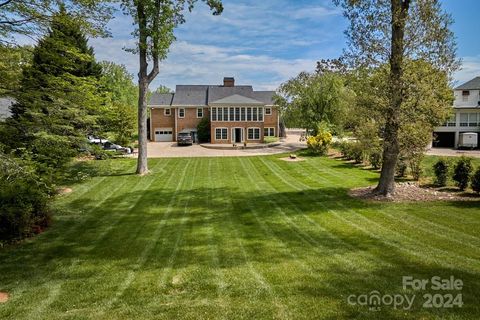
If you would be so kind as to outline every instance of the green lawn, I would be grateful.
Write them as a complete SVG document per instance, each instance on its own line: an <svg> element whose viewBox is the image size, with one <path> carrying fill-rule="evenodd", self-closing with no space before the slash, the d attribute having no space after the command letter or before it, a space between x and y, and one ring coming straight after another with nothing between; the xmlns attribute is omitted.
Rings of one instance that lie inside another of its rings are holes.
<svg viewBox="0 0 480 320"><path fill-rule="evenodd" d="M95 177L73 185L73 193L59 197L55 204L56 213L52 227L44 233L17 246L0 249L0 291L10 292L11 300L0 305L0 319L349 319L353 318L374 319L480 319L480 204L470 202L450 202L391 204L365 203L348 197L347 188L374 184L378 173L354 167L338 160L308 157L304 162L284 162L277 156L264 157L168 159L149 160L152 174L141 178L132 174L135 164L133 160L98 161L84 164ZM346 297L369 293L374 290L384 294L416 294L412 310L383 306L376 312L366 306L349 305ZM426 280L436 275L446 279L452 275L464 283L462 291L402 290L402 275ZM462 293L463 308L422 308L424 293Z"/></svg>

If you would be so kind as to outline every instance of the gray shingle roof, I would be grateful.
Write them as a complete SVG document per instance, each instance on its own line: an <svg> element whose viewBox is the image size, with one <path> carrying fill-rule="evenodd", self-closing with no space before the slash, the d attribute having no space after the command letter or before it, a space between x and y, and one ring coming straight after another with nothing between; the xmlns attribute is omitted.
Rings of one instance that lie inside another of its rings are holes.
<svg viewBox="0 0 480 320"><path fill-rule="evenodd" d="M175 94L171 105L186 106L192 106L207 105L207 92L208 86L196 85L177 85Z"/></svg>
<svg viewBox="0 0 480 320"><path fill-rule="evenodd" d="M235 105L248 104L263 105L263 102L250 98L237 94L233 94L235 95L228 96L224 98L217 100L213 102L210 102L210 104L227 105Z"/></svg>
<svg viewBox="0 0 480 320"><path fill-rule="evenodd" d="M480 88L480 77L476 77L471 80L455 88L455 90L479 90Z"/></svg>
<svg viewBox="0 0 480 320"><path fill-rule="evenodd" d="M236 94L244 97L251 98L253 90L252 86L235 86L231 87L217 86L209 86L208 95L208 104L216 101Z"/></svg>
<svg viewBox="0 0 480 320"><path fill-rule="evenodd" d="M253 98L266 104L267 105L274 105L275 103L274 99L275 91L254 91L253 94Z"/></svg>
<svg viewBox="0 0 480 320"><path fill-rule="evenodd" d="M273 97L275 93L274 91L254 91L252 86L239 86L227 87L220 85L177 85L175 94L160 94L154 93L151 97L147 105L156 106L164 106L168 105L175 106L205 106L228 97L236 96L244 97L243 101L246 103L253 103L252 99L270 106L274 104ZM236 97L237 103L242 103L241 99ZM223 103L234 103L231 97L230 100Z"/></svg>
<svg viewBox="0 0 480 320"><path fill-rule="evenodd" d="M0 99L0 120L3 120L7 118L11 115L10 108L10 107L15 101L13 98L5 97L1 98Z"/></svg>
<svg viewBox="0 0 480 320"><path fill-rule="evenodd" d="M153 93L149 100L148 105L163 106L167 105L171 105L174 94L172 93L162 93L164 94L158 93Z"/></svg>

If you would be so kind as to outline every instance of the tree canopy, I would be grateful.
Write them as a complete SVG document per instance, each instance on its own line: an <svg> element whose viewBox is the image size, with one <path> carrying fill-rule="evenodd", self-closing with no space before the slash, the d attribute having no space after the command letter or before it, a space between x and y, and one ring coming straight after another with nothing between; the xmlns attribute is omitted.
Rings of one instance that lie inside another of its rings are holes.
<svg viewBox="0 0 480 320"><path fill-rule="evenodd" d="M98 89L101 75L101 66L95 62L92 48L88 46L86 38L75 19L64 10L62 10L53 17L48 34L42 38L34 49L32 63L23 68L19 90L14 95L17 101L12 108L12 118L7 122L11 135L4 140L13 148L26 148L37 161L43 162L52 167L59 167L71 156L76 154L78 148L85 138L85 134L95 130L102 103Z"/></svg>

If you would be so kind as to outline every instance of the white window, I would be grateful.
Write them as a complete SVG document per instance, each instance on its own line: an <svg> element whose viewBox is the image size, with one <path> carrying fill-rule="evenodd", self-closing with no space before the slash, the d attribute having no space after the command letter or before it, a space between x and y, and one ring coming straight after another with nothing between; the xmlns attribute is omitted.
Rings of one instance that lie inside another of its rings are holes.
<svg viewBox="0 0 480 320"><path fill-rule="evenodd" d="M226 128L215 128L215 139L218 140L227 140L228 138L228 129Z"/></svg>
<svg viewBox="0 0 480 320"><path fill-rule="evenodd" d="M246 121L246 109L247 108L243 107L241 109L241 121Z"/></svg>
<svg viewBox="0 0 480 320"><path fill-rule="evenodd" d="M217 121L217 108L212 108L211 111L211 121Z"/></svg>
<svg viewBox="0 0 480 320"><path fill-rule="evenodd" d="M271 127L267 127L265 128L264 129L264 136L274 137L275 135L275 128Z"/></svg>
<svg viewBox="0 0 480 320"><path fill-rule="evenodd" d="M260 128L248 128L248 140L260 140Z"/></svg>
<svg viewBox="0 0 480 320"><path fill-rule="evenodd" d="M469 98L470 92L469 90L463 90L462 93L462 100L465 102L467 102Z"/></svg>
<svg viewBox="0 0 480 320"><path fill-rule="evenodd" d="M240 109L241 108L237 107L235 109L235 121L240 121Z"/></svg>
<svg viewBox="0 0 480 320"><path fill-rule="evenodd" d="M225 107L223 109L223 121L229 121L228 114L228 109L229 108Z"/></svg>
<svg viewBox="0 0 480 320"><path fill-rule="evenodd" d="M263 121L263 108L258 108L258 121Z"/></svg>
<svg viewBox="0 0 480 320"><path fill-rule="evenodd" d="M165 108L164 111L164 115L166 116L170 116L171 114L171 108Z"/></svg>
<svg viewBox="0 0 480 320"><path fill-rule="evenodd" d="M179 119L180 118L184 118L185 116L185 110L184 108L180 108L178 112Z"/></svg>
<svg viewBox="0 0 480 320"><path fill-rule="evenodd" d="M469 113L469 126L472 127L476 127L478 124L478 114L476 113Z"/></svg>
<svg viewBox="0 0 480 320"><path fill-rule="evenodd" d="M203 118L203 108L197 108L197 118Z"/></svg>
<svg viewBox="0 0 480 320"><path fill-rule="evenodd" d="M265 110L265 115L271 115L272 114L272 110L271 107L266 107Z"/></svg>
<svg viewBox="0 0 480 320"><path fill-rule="evenodd" d="M460 113L460 126L464 127L468 126L468 113Z"/></svg>
<svg viewBox="0 0 480 320"><path fill-rule="evenodd" d="M229 109L229 121L234 121L235 115L234 116L235 110L236 109L232 107L230 108Z"/></svg>

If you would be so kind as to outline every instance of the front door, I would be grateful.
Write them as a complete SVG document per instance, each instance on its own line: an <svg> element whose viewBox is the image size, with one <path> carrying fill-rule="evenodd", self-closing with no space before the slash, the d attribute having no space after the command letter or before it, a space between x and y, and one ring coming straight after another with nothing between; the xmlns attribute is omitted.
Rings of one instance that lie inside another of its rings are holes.
<svg viewBox="0 0 480 320"><path fill-rule="evenodd" d="M243 139L242 140L243 129L241 128L234 128L234 142L237 143L241 143Z"/></svg>

